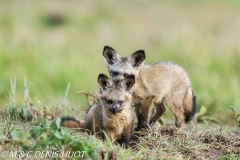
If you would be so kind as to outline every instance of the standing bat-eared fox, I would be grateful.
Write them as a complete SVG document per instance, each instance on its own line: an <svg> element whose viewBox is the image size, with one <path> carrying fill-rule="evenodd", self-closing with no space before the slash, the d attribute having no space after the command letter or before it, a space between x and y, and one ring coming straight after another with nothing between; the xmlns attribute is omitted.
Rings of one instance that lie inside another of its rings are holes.
<svg viewBox="0 0 240 160"><path fill-rule="evenodd" d="M93 104L88 110L85 118L85 122L81 123L76 120L72 118L67 117L63 117L62 120L61 125L65 127L72 128L83 128L88 130L92 133L97 133L100 137L104 138L103 130L108 136L113 143L117 141L120 145L124 144L126 148L129 144L130 136L133 129L134 118L135 116L134 110L131 105L133 88L135 81L134 75L129 75L123 80L117 84L113 83L106 75L100 74L98 77L98 82L100 97L100 103Z"/></svg>
<svg viewBox="0 0 240 160"><path fill-rule="evenodd" d="M152 124L159 120L160 117L164 114L166 110L166 106L170 109L173 114L175 118L175 123L176 127L180 127L183 121L188 122L191 120L195 113L197 108L196 103L196 98L192 90L190 80L186 72L183 68L172 62L159 62L148 65L144 65L145 59L145 52L142 50L138 50L128 57L122 57L112 48L106 45L103 50L103 60L114 83L119 84L126 77L130 75L135 75L135 81L133 95L132 95L135 106L136 113L138 120L138 125L136 129L137 130L144 128L148 128L150 124ZM155 107L155 112L151 117L152 107L152 102Z"/></svg>

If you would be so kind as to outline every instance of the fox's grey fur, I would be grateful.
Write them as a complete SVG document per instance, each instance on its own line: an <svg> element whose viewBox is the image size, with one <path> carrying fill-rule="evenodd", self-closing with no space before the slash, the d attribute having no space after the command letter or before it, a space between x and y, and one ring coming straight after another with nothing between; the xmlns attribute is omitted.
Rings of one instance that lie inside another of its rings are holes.
<svg viewBox="0 0 240 160"><path fill-rule="evenodd" d="M135 82L135 77L132 75L125 78L121 83L115 84L104 74L100 74L98 78L98 82L100 93L100 99L101 103L93 105L89 110L86 116L84 124L84 128L96 133L104 130L109 137L113 142L117 141L121 144L125 144L125 146L128 146L132 129L133 129L134 115L134 111L131 105L133 87ZM99 135L103 136L102 133Z"/></svg>
<svg viewBox="0 0 240 160"><path fill-rule="evenodd" d="M110 75L112 79L116 84L121 82L126 76L133 75L135 76L136 80L134 87L133 97L133 101L136 107L136 112L138 120L138 125L137 130L139 129L148 127L150 123L151 124L159 120L159 119L165 112L167 105L175 117L175 126L180 127L183 121L187 122L191 120L194 115L196 111L196 98L193 93L190 80L186 72L183 68L172 62L159 62L149 65L144 65L145 59L145 53L143 50L139 50L134 53L128 57L122 57L112 48L108 46L105 46L103 52L103 58L104 62L108 69ZM151 118L152 104L153 103L156 109L154 113Z"/></svg>

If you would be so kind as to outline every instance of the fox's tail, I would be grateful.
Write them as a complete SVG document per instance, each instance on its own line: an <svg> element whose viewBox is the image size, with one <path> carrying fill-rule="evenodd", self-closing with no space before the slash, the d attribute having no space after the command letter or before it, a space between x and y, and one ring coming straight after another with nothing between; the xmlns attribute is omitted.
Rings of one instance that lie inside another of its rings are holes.
<svg viewBox="0 0 240 160"><path fill-rule="evenodd" d="M197 109L196 96L194 96L194 94L191 88L189 87L186 94L184 99L183 102L184 110L185 122L187 122L191 121L194 116L195 112L196 114Z"/></svg>
<svg viewBox="0 0 240 160"><path fill-rule="evenodd" d="M68 128L82 128L83 126L84 121L78 121L74 118L70 117L62 117L61 120L61 126Z"/></svg>

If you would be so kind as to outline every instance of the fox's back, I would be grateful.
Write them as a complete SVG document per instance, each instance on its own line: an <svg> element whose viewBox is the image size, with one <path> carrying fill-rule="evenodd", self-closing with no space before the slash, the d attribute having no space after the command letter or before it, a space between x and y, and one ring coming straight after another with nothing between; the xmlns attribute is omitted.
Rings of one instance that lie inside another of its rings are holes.
<svg viewBox="0 0 240 160"><path fill-rule="evenodd" d="M138 76L137 79L136 83L138 87L135 87L135 91L139 94L144 94L145 91L145 96L147 96L146 94L154 95L157 99L157 95L162 96L160 99L164 96L169 93L171 93L174 91L182 92L186 92L186 89L191 85L190 81L186 72L183 68L172 62L159 62L149 65L144 65L140 71Z"/></svg>
<svg viewBox="0 0 240 160"><path fill-rule="evenodd" d="M88 111L85 119L84 128L89 130L92 131L99 132L102 128L102 118L101 114L102 112L102 107L100 103L97 103L90 107Z"/></svg>

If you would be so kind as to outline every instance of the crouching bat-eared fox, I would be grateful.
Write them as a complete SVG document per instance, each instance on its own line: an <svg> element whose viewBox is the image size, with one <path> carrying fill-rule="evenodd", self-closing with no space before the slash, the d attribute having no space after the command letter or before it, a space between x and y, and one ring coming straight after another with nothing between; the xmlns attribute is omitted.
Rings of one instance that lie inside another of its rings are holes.
<svg viewBox="0 0 240 160"><path fill-rule="evenodd" d="M96 103L91 106L88 110L85 118L85 122L81 123L73 118L63 117L61 124L63 127L74 128L83 128L88 130L92 133L94 132L102 138L104 138L103 130L108 136L112 142L117 142L122 145L123 144L128 147L131 134L133 127L135 112L134 114L134 109L131 105L133 88L134 87L135 79L134 75L129 75L123 80L117 84L113 83L106 75L100 74L98 77L98 82L100 97L100 103Z"/></svg>
<svg viewBox="0 0 240 160"><path fill-rule="evenodd" d="M114 83L117 84L124 80L124 78L130 75L135 76L135 81L133 94L132 96L135 107L138 123L136 130L139 130L143 128L148 128L152 124L159 120L160 117L164 114L166 110L166 106L170 109L173 114L175 118L175 123L176 127L180 127L183 121L188 122L192 119L197 109L196 102L196 98L191 87L191 83L189 78L186 72L183 68L176 64L172 62L158 62L148 65L144 65L145 59L145 52L142 50L138 50L128 57L122 57L111 47L105 46L103 50L103 60ZM155 107L155 112L151 117L152 109L152 103Z"/></svg>

